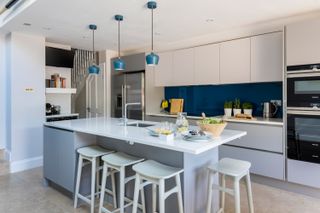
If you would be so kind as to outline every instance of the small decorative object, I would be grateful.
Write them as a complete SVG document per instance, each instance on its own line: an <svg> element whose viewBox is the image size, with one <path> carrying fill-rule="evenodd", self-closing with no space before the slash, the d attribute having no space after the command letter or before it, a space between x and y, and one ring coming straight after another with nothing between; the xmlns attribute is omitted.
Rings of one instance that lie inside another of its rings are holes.
<svg viewBox="0 0 320 213"><path fill-rule="evenodd" d="M167 141L173 141L174 139L174 137L173 124L168 122L164 122L160 124L162 125L161 126L160 128L156 130L159 134L159 138L162 140Z"/></svg>
<svg viewBox="0 0 320 213"><path fill-rule="evenodd" d="M252 116L252 111L253 107L252 103L248 102L246 102L242 104L242 107L244 111L244 114Z"/></svg>
<svg viewBox="0 0 320 213"><path fill-rule="evenodd" d="M167 113L167 109L169 108L169 104L168 100L164 99L161 101L161 107L160 105L161 109L162 114L163 113Z"/></svg>
<svg viewBox="0 0 320 213"><path fill-rule="evenodd" d="M225 116L227 117L231 117L232 115L232 110L233 102L231 101L226 101L224 104L224 108Z"/></svg>
<svg viewBox="0 0 320 213"><path fill-rule="evenodd" d="M241 104L240 99L236 98L234 102L234 104L233 115L236 116L237 114L241 114L241 110L242 112L241 108Z"/></svg>
<svg viewBox="0 0 320 213"><path fill-rule="evenodd" d="M197 122L198 125L202 131L210 132L215 137L219 137L227 125L227 123L221 119L215 118L208 118L204 117L202 121Z"/></svg>
<svg viewBox="0 0 320 213"><path fill-rule="evenodd" d="M158 65L159 61L159 57L158 55L154 53L154 40L153 42L154 35L153 31L154 29L153 25L154 13L154 9L158 8L157 7L157 3L154 1L149 1L147 4L148 9L152 10L151 11L151 53L146 56L146 62L148 66L154 66Z"/></svg>
<svg viewBox="0 0 320 213"><path fill-rule="evenodd" d="M123 16L121 15L115 15L115 19L118 23L118 58L113 62L114 70L118 71L122 71L125 70L125 62L121 59L120 52L120 46L121 42L120 37L120 22L123 21Z"/></svg>
<svg viewBox="0 0 320 213"><path fill-rule="evenodd" d="M184 133L188 131L189 127L189 123L187 119L187 113L186 113L180 112L182 113L178 113L178 118L177 116L176 124L177 132L180 133Z"/></svg>
<svg viewBox="0 0 320 213"><path fill-rule="evenodd" d="M100 68L101 67L97 66L96 61L95 44L95 31L97 30L97 26L93 24L91 24L90 26L89 24L89 29L92 30L93 36L92 46L93 58L88 69L89 74L99 74L100 70Z"/></svg>

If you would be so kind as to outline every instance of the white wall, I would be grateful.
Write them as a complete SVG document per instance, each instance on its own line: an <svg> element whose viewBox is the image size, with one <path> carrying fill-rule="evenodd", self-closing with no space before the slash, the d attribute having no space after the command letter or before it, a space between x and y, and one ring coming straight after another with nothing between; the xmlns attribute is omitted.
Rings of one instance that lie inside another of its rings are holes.
<svg viewBox="0 0 320 213"><path fill-rule="evenodd" d="M4 35L0 34L0 104L1 102L0 107L0 149L4 149L5 147L5 136L6 130L5 107L6 100L5 95L5 50L5 40Z"/></svg>
<svg viewBox="0 0 320 213"><path fill-rule="evenodd" d="M10 171L13 172L19 171L42 165L43 145L43 124L45 116L45 37L26 35L14 32L9 35L7 43L9 47L5 50L8 57L8 67L7 71L8 75L8 88L7 95L9 103L9 109L7 109L9 130L9 134L8 138L10 147L11 155Z"/></svg>

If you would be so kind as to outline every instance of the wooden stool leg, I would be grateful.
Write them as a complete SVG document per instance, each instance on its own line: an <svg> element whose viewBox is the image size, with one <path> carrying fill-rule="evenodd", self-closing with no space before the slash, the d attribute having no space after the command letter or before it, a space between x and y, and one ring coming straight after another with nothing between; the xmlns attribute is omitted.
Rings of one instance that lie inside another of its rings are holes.
<svg viewBox="0 0 320 213"><path fill-rule="evenodd" d="M80 187L81 177L83 162L82 156L80 155L79 154L78 162L77 175L76 186L74 198L74 208L77 208L78 200L78 196Z"/></svg>
<svg viewBox="0 0 320 213"><path fill-rule="evenodd" d="M94 157L92 160L91 178L91 201L90 212L93 213L94 213L95 196L95 190L96 174L96 160Z"/></svg>
<svg viewBox="0 0 320 213"><path fill-rule="evenodd" d="M207 202L206 213L211 213L212 200L213 184L213 173L210 171L208 171L208 189Z"/></svg>
<svg viewBox="0 0 320 213"><path fill-rule="evenodd" d="M120 213L124 213L124 205L125 189L125 169L126 168L122 167L120 169L120 196L119 200L120 198L120 203L119 205L120 209Z"/></svg>
<svg viewBox="0 0 320 213"><path fill-rule="evenodd" d="M138 174L136 174L135 184L134 193L133 205L132 209L132 213L137 213L138 203L139 196L140 186L140 175Z"/></svg>
<svg viewBox="0 0 320 213"><path fill-rule="evenodd" d="M183 205L182 192L181 187L180 174L177 174L175 178L176 182L176 185L178 189L176 190L178 190L177 195L178 199L179 213L183 213L184 212Z"/></svg>
<svg viewBox="0 0 320 213"><path fill-rule="evenodd" d="M112 192L113 200L113 206L116 210L117 206L117 202L116 191L115 176L115 173L112 173L111 176Z"/></svg>
<svg viewBox="0 0 320 213"><path fill-rule="evenodd" d="M100 158L99 156L96 160L96 192L100 192L99 191L100 183L100 169L99 171L100 163ZM97 196L95 197L99 198L99 193L97 193Z"/></svg>
<svg viewBox="0 0 320 213"><path fill-rule="evenodd" d="M159 213L165 213L165 184L163 179L160 179L159 182Z"/></svg>
<svg viewBox="0 0 320 213"><path fill-rule="evenodd" d="M234 178L234 191L235 207L235 213L240 213L240 189L239 180L236 178Z"/></svg>
<svg viewBox="0 0 320 213"><path fill-rule="evenodd" d="M250 177L250 173L248 171L248 174L246 176L246 185L247 191L248 201L250 213L254 213L253 199L252 190Z"/></svg>
<svg viewBox="0 0 320 213"><path fill-rule="evenodd" d="M221 191L221 205L222 211L220 212L224 212L225 208L225 191ZM225 177L226 179L225 175L222 175L221 179L222 177L221 183L223 188L225 189L226 187L226 181Z"/></svg>
<svg viewBox="0 0 320 213"><path fill-rule="evenodd" d="M156 184L152 184L152 213L155 213L157 208L157 186Z"/></svg>
<svg viewBox="0 0 320 213"><path fill-rule="evenodd" d="M100 197L99 212L100 213L102 212L102 210L104 202L105 191L107 178L108 174L108 168L106 163L104 163L103 168L102 179L101 188ZM114 188L113 189L114 191Z"/></svg>
<svg viewBox="0 0 320 213"><path fill-rule="evenodd" d="M145 191L143 187L140 191L141 193L141 201L142 209L142 213L146 213L146 209L145 198ZM140 181L142 185L143 183L142 179L141 181Z"/></svg>

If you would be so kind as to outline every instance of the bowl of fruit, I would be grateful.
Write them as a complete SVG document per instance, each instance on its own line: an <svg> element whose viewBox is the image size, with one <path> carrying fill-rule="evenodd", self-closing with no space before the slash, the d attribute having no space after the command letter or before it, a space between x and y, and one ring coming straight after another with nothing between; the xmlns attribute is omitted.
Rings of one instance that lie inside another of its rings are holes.
<svg viewBox="0 0 320 213"><path fill-rule="evenodd" d="M197 122L198 125L202 131L208 132L212 133L213 137L219 137L227 125L227 123L221 119L215 118L211 118L203 117L203 119L202 120Z"/></svg>

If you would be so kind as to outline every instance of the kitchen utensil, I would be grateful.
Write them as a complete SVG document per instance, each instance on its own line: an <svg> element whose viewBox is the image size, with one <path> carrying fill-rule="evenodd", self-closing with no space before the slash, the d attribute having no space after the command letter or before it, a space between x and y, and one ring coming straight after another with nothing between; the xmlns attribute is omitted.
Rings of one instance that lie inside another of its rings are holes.
<svg viewBox="0 0 320 213"><path fill-rule="evenodd" d="M184 99L171 99L170 101L171 105L170 110L170 114L175 114L175 115L181 112L183 112L183 109Z"/></svg>
<svg viewBox="0 0 320 213"><path fill-rule="evenodd" d="M270 102L264 102L263 105L263 117L266 118L271 118L275 116L278 110L278 106L274 103Z"/></svg>
<svg viewBox="0 0 320 213"><path fill-rule="evenodd" d="M211 134L215 137L220 137L221 134L227 125L227 123L225 122L218 124L202 124L201 122L197 122L197 124L200 128L203 131L213 133Z"/></svg>

